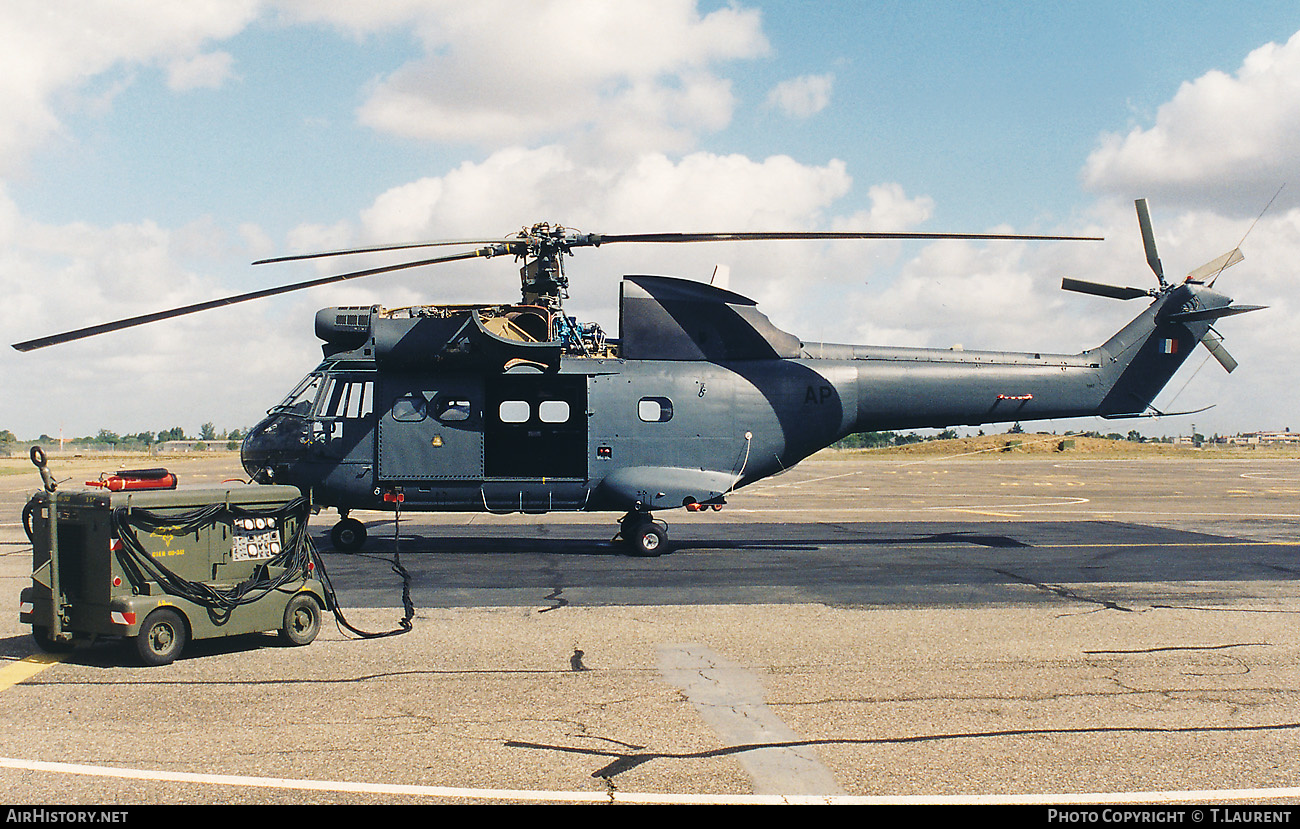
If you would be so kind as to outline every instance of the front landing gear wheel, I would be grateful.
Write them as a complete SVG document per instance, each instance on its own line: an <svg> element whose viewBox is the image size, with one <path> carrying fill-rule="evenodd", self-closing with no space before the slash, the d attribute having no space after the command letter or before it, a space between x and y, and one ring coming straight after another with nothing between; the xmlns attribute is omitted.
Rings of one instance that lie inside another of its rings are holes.
<svg viewBox="0 0 1300 829"><path fill-rule="evenodd" d="M366 526L357 519L351 518L345 518L334 525L330 532L330 539L335 549L342 552L355 552L361 549L365 542L367 535Z"/></svg>

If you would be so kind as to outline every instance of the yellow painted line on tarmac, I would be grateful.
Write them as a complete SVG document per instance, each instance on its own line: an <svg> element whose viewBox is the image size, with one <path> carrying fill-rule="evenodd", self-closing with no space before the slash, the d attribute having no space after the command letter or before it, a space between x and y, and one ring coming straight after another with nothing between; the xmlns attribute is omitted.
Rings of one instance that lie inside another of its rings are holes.
<svg viewBox="0 0 1300 829"><path fill-rule="evenodd" d="M962 508L949 508L950 511L967 513L994 517L1013 518L1020 518L1024 515L1017 513L1006 513L983 510Z"/></svg>
<svg viewBox="0 0 1300 829"><path fill-rule="evenodd" d="M1057 547L1066 548L1085 546L1101 548L1131 547L1135 548L1152 547L1187 548L1191 549L1210 548L1240 548L1263 547L1294 547L1298 544L1293 541L1237 541L1235 542L1168 542L1146 543L1139 542L1125 543L1109 543L1101 542L1086 544L1055 544L1035 545L1036 547L1049 548Z"/></svg>
<svg viewBox="0 0 1300 829"><path fill-rule="evenodd" d="M64 657L56 654L33 654L23 659L9 664L0 669L0 691L6 690L10 687L32 678L48 668L62 661Z"/></svg>

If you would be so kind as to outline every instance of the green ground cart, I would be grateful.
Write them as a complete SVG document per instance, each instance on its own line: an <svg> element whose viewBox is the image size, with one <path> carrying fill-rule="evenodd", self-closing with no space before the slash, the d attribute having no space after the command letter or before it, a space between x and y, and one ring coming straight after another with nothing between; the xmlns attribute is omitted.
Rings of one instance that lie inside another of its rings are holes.
<svg viewBox="0 0 1300 829"><path fill-rule="evenodd" d="M290 645L310 644L319 630L323 611L332 609L321 581L314 577L315 559L305 532L311 507L295 487L228 483L217 486L177 486L173 488L112 491L101 485L61 490L51 485L41 455L39 463L47 487L29 500L22 516L33 545L32 585L20 595L20 621L29 625L39 646L50 651L68 649L77 643L118 636L133 641L140 659L147 665L165 665L177 657L189 640L277 630Z"/></svg>

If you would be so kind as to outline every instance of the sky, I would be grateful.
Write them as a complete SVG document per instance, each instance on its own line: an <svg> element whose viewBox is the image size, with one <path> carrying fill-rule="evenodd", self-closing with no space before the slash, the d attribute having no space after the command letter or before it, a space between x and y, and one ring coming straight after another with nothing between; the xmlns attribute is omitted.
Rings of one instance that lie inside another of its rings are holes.
<svg viewBox="0 0 1300 829"><path fill-rule="evenodd" d="M580 250L570 261L568 313L616 332L619 276L654 272L708 281L717 263L729 266L732 289L755 299L776 325L809 341L1074 353L1100 344L1143 305L1060 291L1061 277L1151 288L1133 201L1148 198L1164 270L1176 278L1240 244L1246 258L1215 285L1241 302L1270 308L1218 324L1239 367L1231 376L1199 349L1155 402L1162 411L1211 410L1146 420L1049 422L1044 428L1203 435L1300 428L1300 326L1294 325L1300 229L1300 5L1289 2L955 2L620 0L189 0L7 0L0 9L0 322L7 343L393 260L367 257L254 266L264 256L414 240L501 237L543 221L597 233L846 230L1101 235L1103 242L895 242L632 245ZM320 360L314 311L332 305L515 302L519 291L515 263L503 257L378 276L238 305L26 353L0 353L0 426L24 439L149 431L249 428Z"/></svg>

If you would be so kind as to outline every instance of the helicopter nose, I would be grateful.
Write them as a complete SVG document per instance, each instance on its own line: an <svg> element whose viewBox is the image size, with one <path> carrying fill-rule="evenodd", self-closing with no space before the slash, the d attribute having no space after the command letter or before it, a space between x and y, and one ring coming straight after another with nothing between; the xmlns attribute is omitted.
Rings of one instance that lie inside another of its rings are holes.
<svg viewBox="0 0 1300 829"><path fill-rule="evenodd" d="M266 478L268 471L267 462L270 460L265 432L265 427L269 419L262 421L246 435L241 445L240 455L243 468L250 478L256 482L264 484L269 482Z"/></svg>
<svg viewBox="0 0 1300 829"><path fill-rule="evenodd" d="M241 464L251 479L260 484L280 483L284 482L292 462L298 458L303 447L302 437L307 426L301 418L273 415L264 419L249 432L241 446Z"/></svg>

